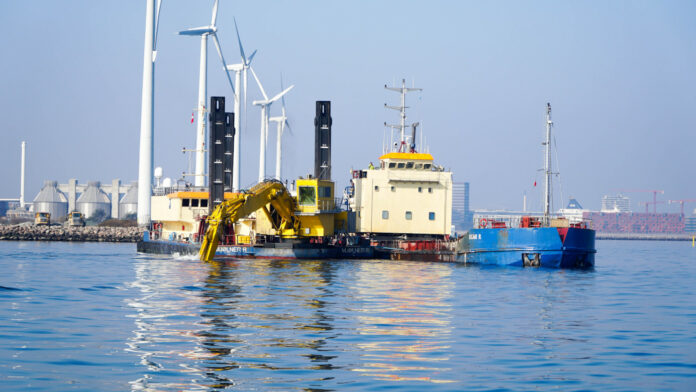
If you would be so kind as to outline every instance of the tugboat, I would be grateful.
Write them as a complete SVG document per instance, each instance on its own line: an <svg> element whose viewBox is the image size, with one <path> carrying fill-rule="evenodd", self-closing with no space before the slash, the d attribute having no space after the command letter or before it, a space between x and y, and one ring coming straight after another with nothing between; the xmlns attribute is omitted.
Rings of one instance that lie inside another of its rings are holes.
<svg viewBox="0 0 696 392"><path fill-rule="evenodd" d="M529 267L574 268L593 268L595 260L595 232L588 221L572 221L551 213L552 187L551 150L551 105L547 102L546 113L545 164L544 170L545 176L544 210L542 217L524 216L507 220L480 218L474 222L474 229L470 230L461 240L457 261L469 263L524 266Z"/></svg>

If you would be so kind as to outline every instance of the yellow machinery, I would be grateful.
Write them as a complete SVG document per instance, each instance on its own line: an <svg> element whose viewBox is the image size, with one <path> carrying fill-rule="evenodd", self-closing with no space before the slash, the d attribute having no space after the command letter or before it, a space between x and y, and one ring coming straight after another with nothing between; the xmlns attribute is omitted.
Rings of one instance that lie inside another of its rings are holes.
<svg viewBox="0 0 696 392"><path fill-rule="evenodd" d="M45 225L49 226L50 224L50 213L44 212L37 212L35 215L35 225Z"/></svg>
<svg viewBox="0 0 696 392"><path fill-rule="evenodd" d="M69 214L68 219L68 226L73 227L77 226L81 226L83 227L85 226L85 222L84 215L78 211L74 211Z"/></svg>
<svg viewBox="0 0 696 392"><path fill-rule="evenodd" d="M208 226L201 245L200 254L201 260L208 261L213 260L221 235L220 225L224 223L233 223L240 219L245 217L258 210L262 210L272 225L277 234L284 238L293 238L298 236L300 232L300 220L295 214L297 203L280 181L265 181L254 186L246 193L238 194L218 205L207 219Z"/></svg>

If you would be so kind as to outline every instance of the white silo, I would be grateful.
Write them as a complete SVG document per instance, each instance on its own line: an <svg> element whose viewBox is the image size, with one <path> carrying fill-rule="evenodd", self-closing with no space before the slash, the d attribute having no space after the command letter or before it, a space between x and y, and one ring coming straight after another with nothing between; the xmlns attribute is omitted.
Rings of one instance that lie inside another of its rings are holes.
<svg viewBox="0 0 696 392"><path fill-rule="evenodd" d="M110 217L111 209L111 203L109 198L100 188L100 182L93 181L88 183L88 186L77 200L76 203L76 209L84 215L87 220L92 217L100 211L104 212L102 217L106 218Z"/></svg>
<svg viewBox="0 0 696 392"><path fill-rule="evenodd" d="M138 195L137 182L133 182L125 194L120 200L119 219L124 219L130 216L137 215L137 207Z"/></svg>
<svg viewBox="0 0 696 392"><path fill-rule="evenodd" d="M66 216L68 212L68 204L66 196L57 189L57 181L46 180L41 190L33 200L34 212L47 212L51 214L51 218L54 219L60 218Z"/></svg>

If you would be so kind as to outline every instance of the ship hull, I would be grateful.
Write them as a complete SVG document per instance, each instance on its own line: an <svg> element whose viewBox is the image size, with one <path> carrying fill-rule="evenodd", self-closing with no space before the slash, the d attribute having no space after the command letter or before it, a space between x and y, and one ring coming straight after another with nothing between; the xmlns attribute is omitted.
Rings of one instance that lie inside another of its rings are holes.
<svg viewBox="0 0 696 392"><path fill-rule="evenodd" d="M492 265L526 266L556 268L594 268L595 254L595 230L576 228L564 228L544 227L542 228L512 228L490 229L473 229L468 234L468 244L465 250L458 254L457 260L461 262Z"/></svg>
<svg viewBox="0 0 696 392"><path fill-rule="evenodd" d="M247 245L221 245L217 248L214 259L216 260L246 258L281 259L332 259L371 258L375 255L371 246L335 246L320 244L308 244L274 243L257 246ZM143 253L167 255L199 255L200 244L145 239L137 242L137 251Z"/></svg>

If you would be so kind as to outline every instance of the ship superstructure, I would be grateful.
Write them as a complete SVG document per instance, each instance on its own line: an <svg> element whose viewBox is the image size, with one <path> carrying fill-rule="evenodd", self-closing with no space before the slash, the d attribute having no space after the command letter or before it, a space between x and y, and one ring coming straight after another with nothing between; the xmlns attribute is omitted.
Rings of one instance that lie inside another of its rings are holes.
<svg viewBox="0 0 696 392"><path fill-rule="evenodd" d="M375 238L386 239L392 238L407 239L442 239L450 234L452 218L452 173L435 164L432 154L419 152L416 143L416 131L419 123L411 124L411 136L406 133L406 93L413 91L420 91L420 88L407 88L403 79L401 87L389 87L385 85L386 90L400 92L400 106L384 106L400 111L400 125L385 125L398 130L398 140L390 145L391 150L379 157L379 164L363 170L352 170L349 206L355 232Z"/></svg>

